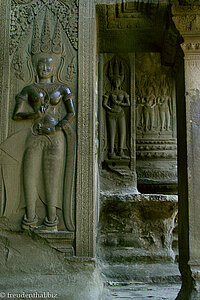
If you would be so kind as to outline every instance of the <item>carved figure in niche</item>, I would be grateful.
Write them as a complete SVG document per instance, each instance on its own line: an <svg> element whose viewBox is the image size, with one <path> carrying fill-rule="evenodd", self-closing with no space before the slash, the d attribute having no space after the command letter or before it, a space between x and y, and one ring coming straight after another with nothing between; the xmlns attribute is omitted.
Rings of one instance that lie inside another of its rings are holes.
<svg viewBox="0 0 200 300"><path fill-rule="evenodd" d="M162 92L162 96L158 98L158 102L160 118L161 125L160 130L162 131L166 129L168 131L170 130L171 116L171 97L169 96L168 89L167 87L163 87Z"/></svg>
<svg viewBox="0 0 200 300"><path fill-rule="evenodd" d="M150 92L148 96L145 98L144 103L144 114L145 128L146 132L148 130L153 130L154 128L154 121L155 113L154 109L156 105L156 99L153 93L153 92L154 91Z"/></svg>
<svg viewBox="0 0 200 300"><path fill-rule="evenodd" d="M136 116L137 124L136 124L138 129L142 129L143 128L144 120L144 98L137 96L136 107Z"/></svg>
<svg viewBox="0 0 200 300"><path fill-rule="evenodd" d="M103 106L106 110L107 114L107 118L109 134L109 155L108 155L110 159L121 159L119 158L128 159L124 152L126 141L126 124L125 113L123 107L131 106L130 105L129 95L121 89L121 85L124 79L124 68L122 62L119 63L117 58L115 56L113 64L110 62L108 67L109 77L111 84L112 89L104 95L103 100ZM118 134L118 148L115 153L115 143L117 132Z"/></svg>
<svg viewBox="0 0 200 300"><path fill-rule="evenodd" d="M72 185L70 174L70 160L73 161L73 157L69 157L74 151L70 145L74 145L72 140L73 130L70 125L75 116L72 95L68 87L62 84L54 82L56 71L56 63L61 57L62 48L60 31L57 24L53 41L51 41L50 33L47 16L46 15L43 27L43 31L40 38L39 32L36 23L32 44L32 63L35 71L36 79L33 84L24 87L20 93L16 96L16 103L13 116L15 121L32 120L32 126L31 131L28 135L26 141L23 163L23 184L26 207L26 211L22 223L22 228L27 229L36 228L42 231L57 231L58 219L56 209L58 206L58 201L62 201L63 217L68 230L73 231L74 229L71 213L71 189L70 185ZM36 212L36 201L38 197L38 173L42 171L42 176L45 194L46 214L43 225L37 227L38 219ZM66 110L65 118L59 119L58 106L63 100ZM63 200L59 199L60 195L60 190L64 190L64 186L70 188L67 190L68 196L64 195ZM26 102L29 106L29 112L25 111L24 108ZM66 171L69 177L66 182Z"/></svg>

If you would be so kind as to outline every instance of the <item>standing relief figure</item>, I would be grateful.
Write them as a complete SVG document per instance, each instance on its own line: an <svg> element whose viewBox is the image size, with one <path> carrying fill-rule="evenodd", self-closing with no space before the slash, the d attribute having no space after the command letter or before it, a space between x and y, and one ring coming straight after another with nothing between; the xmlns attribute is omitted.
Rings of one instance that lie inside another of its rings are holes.
<svg viewBox="0 0 200 300"><path fill-rule="evenodd" d="M156 104L155 87L155 79L145 74L144 73L141 77L137 76L137 90L138 96L137 94L136 109L137 129L142 130L149 131L153 131L155 128L156 114L155 109L157 102Z"/></svg>
<svg viewBox="0 0 200 300"><path fill-rule="evenodd" d="M162 95L158 99L159 112L160 116L161 128L160 126L161 131L165 130L169 131L170 130L171 118L171 97L169 96L168 89L167 87L163 87L162 91Z"/></svg>
<svg viewBox="0 0 200 300"><path fill-rule="evenodd" d="M112 65L112 62L109 63L109 77L111 85L111 91L107 92L103 97L103 106L106 110L108 128L109 138L109 150L108 157L111 159L128 159L128 156L125 155L124 150L126 147L126 120L125 116L124 107L130 106L129 96L126 92L121 89L121 85L124 79L124 70L122 62L119 63L116 56ZM118 149L115 149L115 141L118 133Z"/></svg>
<svg viewBox="0 0 200 300"><path fill-rule="evenodd" d="M155 113L154 109L156 105L156 98L152 91L145 99L144 102L144 112L145 128L146 132L147 130L151 130L151 132L154 128L154 123Z"/></svg>
<svg viewBox="0 0 200 300"><path fill-rule="evenodd" d="M144 122L144 98L137 96L136 107L136 125L137 129L142 129Z"/></svg>
<svg viewBox="0 0 200 300"><path fill-rule="evenodd" d="M35 22L31 53L32 64L35 72L36 78L35 82L29 86L25 86L22 90L16 97L16 103L13 118L17 122L31 120L32 126L31 130L27 136L25 147L23 162L23 187L25 199L26 211L22 223L22 229L37 229L46 232L57 231L58 218L56 210L60 201L63 212L63 217L66 227L69 231L73 231L74 227L71 213L71 189L73 172L69 171L70 161L74 161L72 156L75 151L72 147L72 143L73 130L70 124L75 116L72 95L68 87L58 82L54 82L57 72L57 62L60 62L62 49L60 28L57 23L53 40L51 40L50 31L47 16L44 21L42 34L40 36L37 24ZM36 201L38 198L38 175L41 171L45 197L43 201L46 205L46 215L42 225L37 226L38 220L36 213ZM61 120L58 111L59 105L63 100L66 112L64 117ZM23 108L28 104L29 108L28 112ZM64 191L68 185L67 196ZM69 178L66 179L66 172ZM63 199L58 198L63 196Z"/></svg>

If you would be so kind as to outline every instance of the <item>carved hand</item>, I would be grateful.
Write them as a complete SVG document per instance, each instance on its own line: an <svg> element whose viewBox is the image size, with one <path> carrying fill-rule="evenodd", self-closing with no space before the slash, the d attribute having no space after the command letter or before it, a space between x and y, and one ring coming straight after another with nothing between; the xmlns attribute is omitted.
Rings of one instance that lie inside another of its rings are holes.
<svg viewBox="0 0 200 300"><path fill-rule="evenodd" d="M56 126L56 131L62 130L62 128L63 128L70 122L67 120L61 120Z"/></svg>
<svg viewBox="0 0 200 300"><path fill-rule="evenodd" d="M114 108L110 108L112 109L110 111L114 113L118 113L120 111Z"/></svg>
<svg viewBox="0 0 200 300"><path fill-rule="evenodd" d="M48 108L49 107L45 105L41 105L36 111L34 115L36 119L39 118L40 118L45 115L46 112Z"/></svg>
<svg viewBox="0 0 200 300"><path fill-rule="evenodd" d="M40 126L38 128L38 134L42 135L45 134L51 134L55 132L57 130L54 128L52 128Z"/></svg>

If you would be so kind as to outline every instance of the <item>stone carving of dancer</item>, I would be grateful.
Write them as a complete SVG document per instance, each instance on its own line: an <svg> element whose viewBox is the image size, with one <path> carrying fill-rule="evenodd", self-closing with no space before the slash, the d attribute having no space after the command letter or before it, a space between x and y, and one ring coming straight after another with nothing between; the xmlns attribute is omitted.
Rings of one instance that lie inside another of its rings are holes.
<svg viewBox="0 0 200 300"><path fill-rule="evenodd" d="M118 63L117 57L115 57L113 65L110 61L109 68L109 76L111 83L112 89L104 95L103 106L106 110L107 114L108 127L109 133L109 159L118 159L122 158L126 159L129 158L125 155L124 150L126 147L126 120L125 116L124 107L130 106L129 94L121 89L121 85L124 79L124 71L122 63ZM117 153L115 151L115 143L117 132L118 134L118 140L119 138Z"/></svg>
<svg viewBox="0 0 200 300"><path fill-rule="evenodd" d="M163 88L162 91L162 96L158 98L159 112L160 116L161 128L160 126L161 131L165 130L169 131L170 130L171 118L171 98L169 95L168 90L167 88Z"/></svg>
<svg viewBox="0 0 200 300"><path fill-rule="evenodd" d="M148 96L147 96L144 102L144 112L145 128L146 132L148 130L152 131L154 128L154 123L155 113L154 109L156 105L156 101L155 97L152 93Z"/></svg>
<svg viewBox="0 0 200 300"><path fill-rule="evenodd" d="M44 231L57 231L58 218L56 213L59 191L63 189L65 172L64 168L65 158L68 154L65 145L65 128L70 125L75 116L72 95L68 87L63 84L53 82L56 74L56 60L61 53L60 38L58 28L55 39L57 45L51 41L47 18L45 18L43 32L42 31L41 40L36 27L32 43L32 63L35 70L36 80L33 84L24 87L20 93L16 97L16 103L13 116L13 119L17 121L28 120L32 120L32 132L27 136L23 162L23 183L26 206L26 213L21 224L23 229L38 228ZM45 193L46 215L44 221L44 225L37 227L38 219L36 212L36 201L38 197L38 175L41 171ZM62 100L64 102L66 113L62 119L59 118L58 107ZM67 220L69 230L73 231L73 226L71 221ZM29 105L29 112L23 110L25 103Z"/></svg>

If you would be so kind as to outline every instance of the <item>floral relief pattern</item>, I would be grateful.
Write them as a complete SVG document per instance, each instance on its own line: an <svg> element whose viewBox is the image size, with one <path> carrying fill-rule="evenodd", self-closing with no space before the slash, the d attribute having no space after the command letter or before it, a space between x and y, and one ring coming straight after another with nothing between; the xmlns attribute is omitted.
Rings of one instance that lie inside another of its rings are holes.
<svg viewBox="0 0 200 300"><path fill-rule="evenodd" d="M73 47L73 48L77 50L78 42L78 1L74 0L69 4L64 4L57 0L38 0L33 3L29 0L23 1L24 0L13 1L12 2L11 13L10 36L10 55L12 55L17 48L19 44L24 32L28 29L33 20L44 7L45 6L58 18ZM29 5L21 5L23 4L31 4Z"/></svg>

